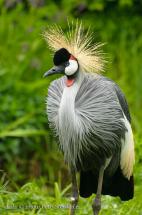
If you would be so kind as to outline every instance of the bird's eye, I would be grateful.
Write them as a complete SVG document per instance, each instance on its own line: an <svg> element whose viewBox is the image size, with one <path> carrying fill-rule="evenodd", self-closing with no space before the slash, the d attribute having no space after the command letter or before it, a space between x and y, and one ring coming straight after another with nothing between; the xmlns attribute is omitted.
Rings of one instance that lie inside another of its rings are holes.
<svg viewBox="0 0 142 215"><path fill-rule="evenodd" d="M66 67L69 66L69 62L66 62L65 65Z"/></svg>

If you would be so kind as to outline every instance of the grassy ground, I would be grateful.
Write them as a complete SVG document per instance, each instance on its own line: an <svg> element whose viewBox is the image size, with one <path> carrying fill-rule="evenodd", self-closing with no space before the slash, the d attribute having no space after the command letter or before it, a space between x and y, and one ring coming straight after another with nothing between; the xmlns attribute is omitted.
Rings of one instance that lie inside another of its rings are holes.
<svg viewBox="0 0 142 215"><path fill-rule="evenodd" d="M39 185L37 182L32 182L26 184L20 188L18 192L8 192L3 185L0 190L0 214L6 215L10 215L14 214L18 215L25 214L30 215L34 214L47 215L67 215L69 211L70 204L69 197L64 197L69 195L69 191L70 185L65 189L61 192L59 188L57 183L55 183L55 187L54 196L48 195L48 191L47 187ZM141 195L142 191L142 187L136 185L135 191L135 195L134 199L127 202L121 202L119 198L115 198L107 196L102 196L102 206L101 215L142 215L142 200ZM92 205L92 199L96 196L92 196L86 200L82 198L79 199L79 203L76 210L77 215L92 215L91 203Z"/></svg>

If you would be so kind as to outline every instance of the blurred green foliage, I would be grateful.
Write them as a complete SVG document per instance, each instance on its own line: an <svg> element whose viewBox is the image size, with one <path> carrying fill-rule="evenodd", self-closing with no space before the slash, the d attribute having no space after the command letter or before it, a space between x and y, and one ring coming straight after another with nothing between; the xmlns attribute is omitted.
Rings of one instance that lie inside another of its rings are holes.
<svg viewBox="0 0 142 215"><path fill-rule="evenodd" d="M125 94L129 104L132 117L132 126L135 134L136 144L136 168L135 166L136 183L137 187L140 184L142 159L141 154L142 141L141 140L142 116L141 110L142 106L142 32L141 28L142 19L141 15L142 9L142 1L132 0L98 0L94 1L86 0L68 0L70 1L63 0L55 1L57 0L44 1L42 6L31 3L35 1L8 1L17 3L9 6L6 1L0 0L0 168L6 171L11 180L10 189L14 190L25 183L26 181L45 176L47 188L53 187L56 180L60 187L68 184L66 179L68 178L67 168L64 164L62 154L57 150L57 145L49 129L47 121L45 100L49 84L55 77L49 78L45 80L42 77L44 72L52 66L52 55L46 46L41 34L46 28L54 23L60 24L66 32L67 28L67 19L75 20L77 19L82 20L86 28L90 26L95 33L96 42L105 42L104 51L108 62L106 66L106 71L105 75L117 82Z"/></svg>

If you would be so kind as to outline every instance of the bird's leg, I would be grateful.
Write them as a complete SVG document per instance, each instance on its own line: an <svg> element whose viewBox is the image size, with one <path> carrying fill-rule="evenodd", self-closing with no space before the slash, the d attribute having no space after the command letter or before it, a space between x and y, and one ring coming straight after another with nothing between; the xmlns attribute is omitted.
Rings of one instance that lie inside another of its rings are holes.
<svg viewBox="0 0 142 215"><path fill-rule="evenodd" d="M101 166L99 173L98 184L96 196L94 200L93 199L93 203L92 206L94 215L98 215L101 208L101 194L102 190L103 178L105 166Z"/></svg>
<svg viewBox="0 0 142 215"><path fill-rule="evenodd" d="M72 191L71 204L70 213L68 214L73 215L75 214L75 210L77 205L79 196L77 182L75 169L72 167L71 166L70 172L71 170L71 174L72 186Z"/></svg>

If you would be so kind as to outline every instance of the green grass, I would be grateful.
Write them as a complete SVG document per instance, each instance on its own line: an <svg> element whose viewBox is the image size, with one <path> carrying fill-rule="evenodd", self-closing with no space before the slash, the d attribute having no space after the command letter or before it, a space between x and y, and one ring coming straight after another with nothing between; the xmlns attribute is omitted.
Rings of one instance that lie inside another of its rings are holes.
<svg viewBox="0 0 142 215"><path fill-rule="evenodd" d="M54 215L60 214L63 215L67 215L70 207L70 185L61 192L59 188L58 183L55 183L54 188L54 192L53 196L50 195L47 187L46 187L37 181L33 181L35 182L30 182L21 187L17 192L11 192L7 191L4 185L0 187L0 213L4 215L8 215L17 214L17 215L24 214L34 214L47 215L45 214ZM100 215L110 215L114 214L119 215L142 215L142 205L141 198L142 186L136 186L135 191L135 198L127 202L121 202L119 198L115 198L108 196L102 196L102 209ZM87 199L79 198L79 203L76 210L76 215L92 215L92 210L91 206L93 199L96 196L94 195Z"/></svg>

